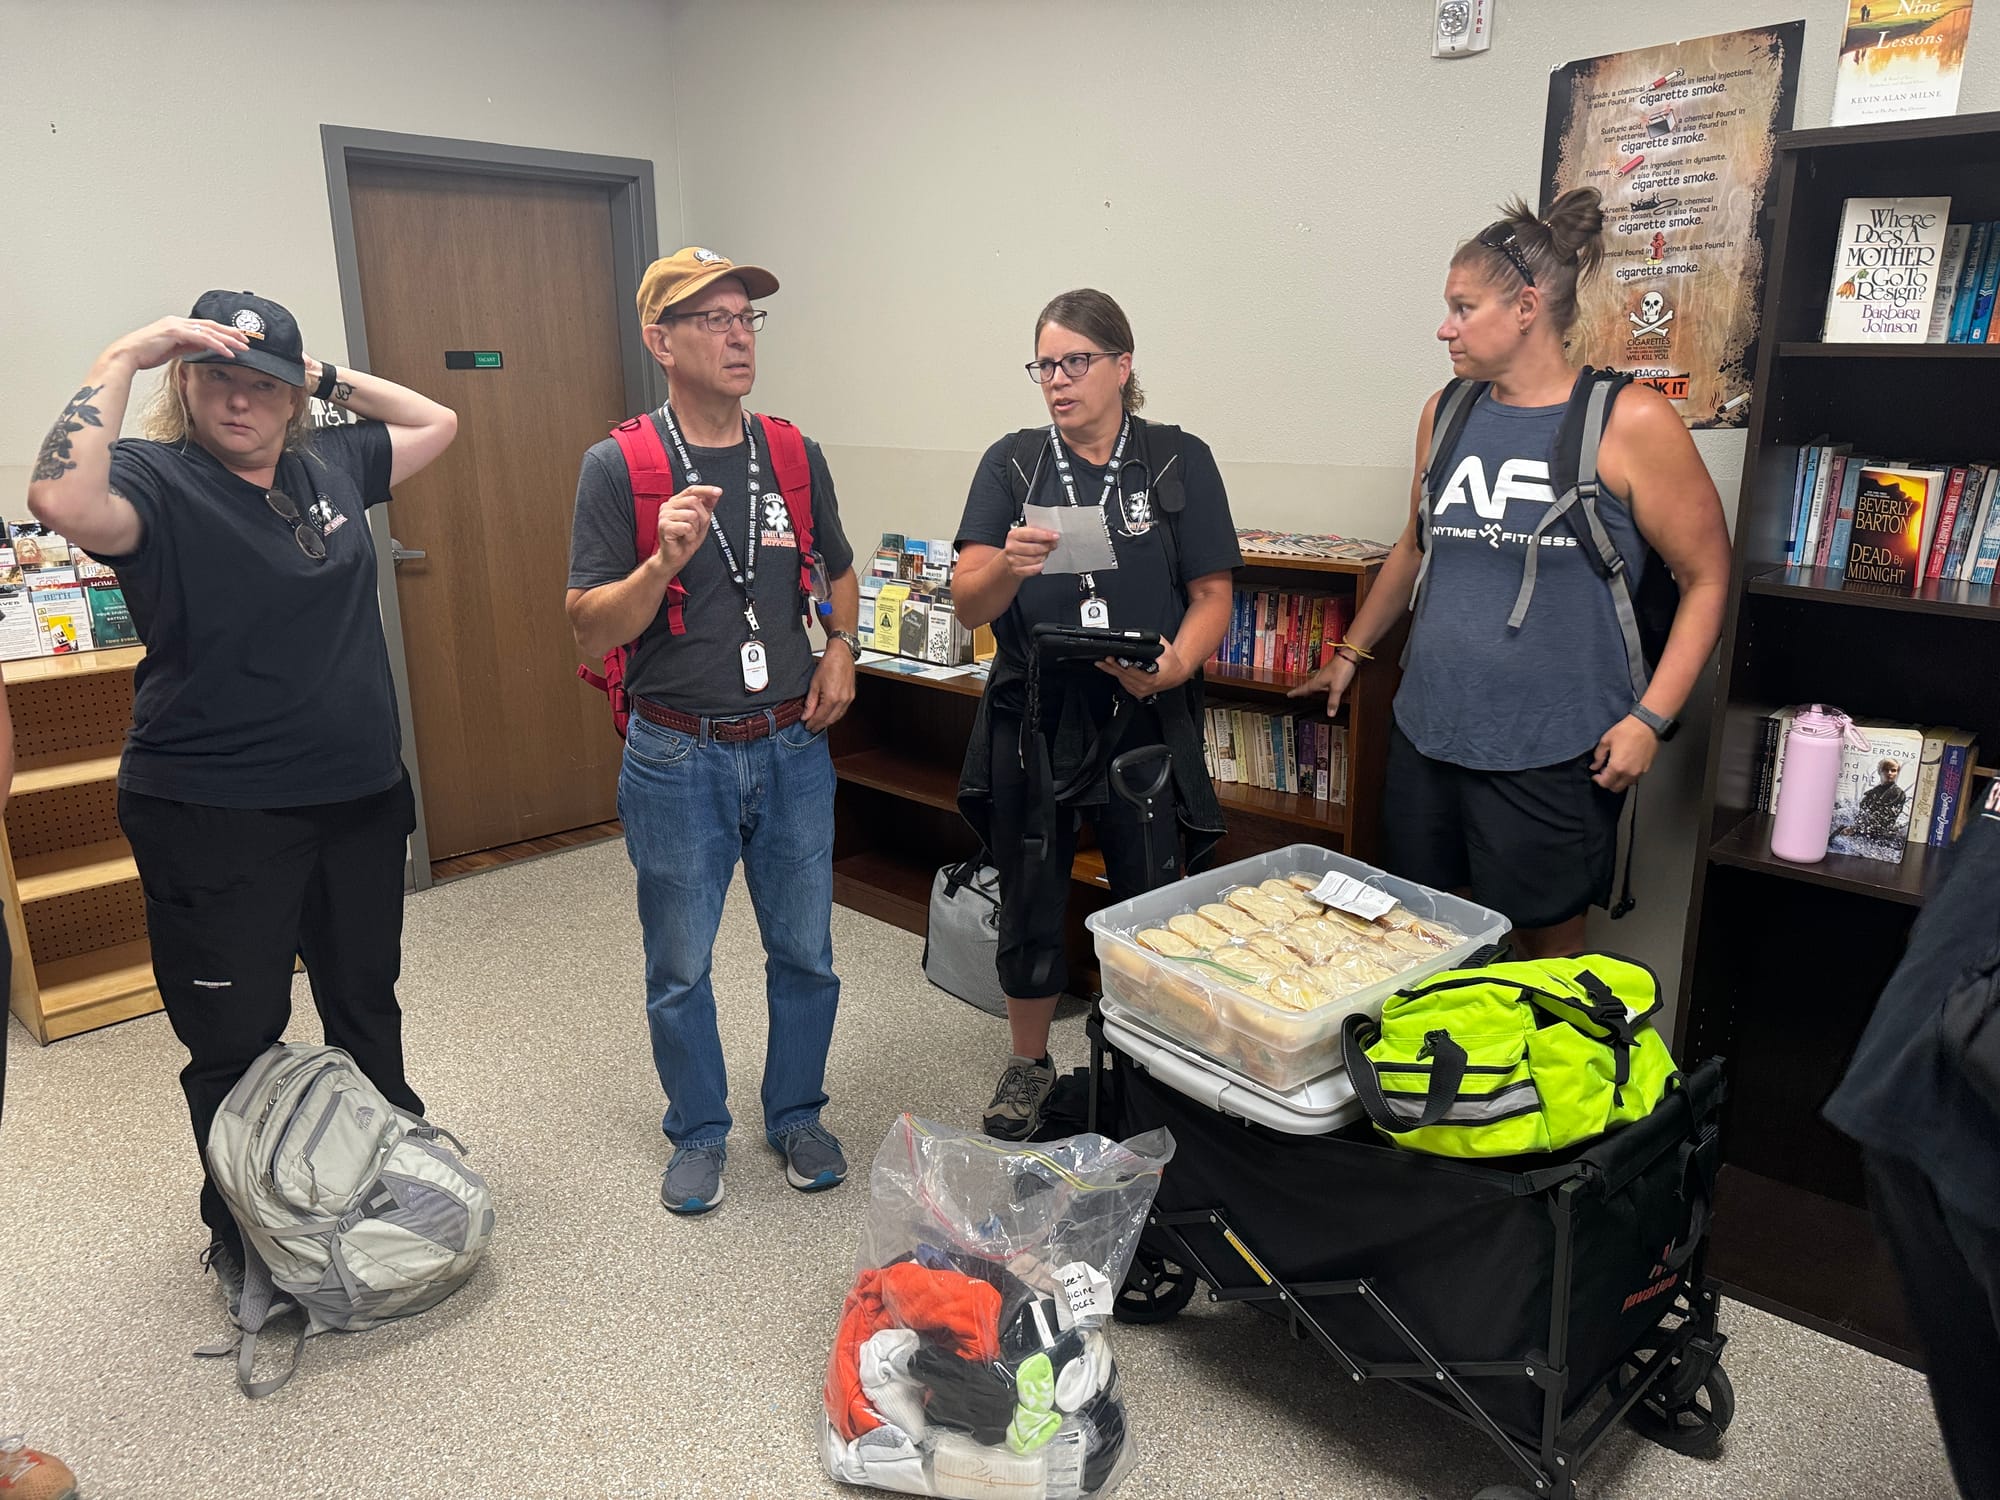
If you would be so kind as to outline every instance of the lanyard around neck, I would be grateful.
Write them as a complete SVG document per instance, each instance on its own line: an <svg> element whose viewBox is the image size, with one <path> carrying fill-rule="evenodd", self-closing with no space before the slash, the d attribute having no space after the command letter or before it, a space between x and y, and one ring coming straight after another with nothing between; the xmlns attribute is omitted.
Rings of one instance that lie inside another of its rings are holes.
<svg viewBox="0 0 2000 1500"><path fill-rule="evenodd" d="M754 587L759 537L761 497L759 452L750 417L743 417L744 434L748 448L748 521L741 565L716 514L712 511L709 517L710 527L731 578L743 595L743 611L748 625L754 636L760 628L754 604ZM689 485L701 483L699 472L692 460L669 403L659 410Z"/></svg>
<svg viewBox="0 0 2000 1500"><path fill-rule="evenodd" d="M1107 465L1098 508L1109 533L1108 506L1122 470L1122 462L1131 428L1130 418L1128 414L1122 421L1118 436ZM1067 453L1056 426L1052 423L1049 429L1051 447L1058 473L1068 504L1076 508L1080 503ZM1096 586L1092 573L1078 574L1080 592L1087 596L1094 593Z"/></svg>

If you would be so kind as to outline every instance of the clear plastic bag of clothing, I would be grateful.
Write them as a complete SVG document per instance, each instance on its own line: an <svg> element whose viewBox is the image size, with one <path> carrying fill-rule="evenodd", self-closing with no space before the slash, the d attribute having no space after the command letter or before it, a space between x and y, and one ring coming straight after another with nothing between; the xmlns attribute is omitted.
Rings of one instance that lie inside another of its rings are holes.
<svg viewBox="0 0 2000 1500"><path fill-rule="evenodd" d="M829 1476L844 1483L955 1500L1077 1500L1111 1493L1137 1460L1109 1338L1112 1311L1174 1144L1162 1129L1121 1144L1091 1133L1047 1143L1009 1143L904 1115L892 1126L872 1164L868 1218L828 1367L821 1424L821 1458Z"/></svg>

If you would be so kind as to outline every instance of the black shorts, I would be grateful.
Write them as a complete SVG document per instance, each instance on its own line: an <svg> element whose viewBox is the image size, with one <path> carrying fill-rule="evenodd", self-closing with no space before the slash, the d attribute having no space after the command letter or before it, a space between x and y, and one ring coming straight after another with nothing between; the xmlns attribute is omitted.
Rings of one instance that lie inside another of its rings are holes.
<svg viewBox="0 0 2000 1500"><path fill-rule="evenodd" d="M1398 727L1392 727L1385 788L1384 861L1390 872L1441 891L1470 891L1472 899L1506 915L1517 929L1551 927L1611 901L1619 822L1625 794L1607 791L1591 780L1594 751L1558 764L1511 772L1478 771L1424 757Z"/></svg>
<svg viewBox="0 0 2000 1500"><path fill-rule="evenodd" d="M1034 859L1023 845L1028 816L1028 787L1019 756L1019 719L993 713L991 853L999 878L1001 899L996 970L1004 994L1026 1000L1065 993L1069 983L1065 946L1072 868L1080 822L1087 817L1093 824L1114 901L1124 900L1177 878L1174 872L1151 869L1140 811L1114 794L1103 805L1057 808L1052 845L1045 858ZM1171 852L1178 870L1181 850L1176 804L1171 779L1156 805L1154 856L1163 862ZM1120 753L1162 741L1156 716L1146 711L1123 736Z"/></svg>

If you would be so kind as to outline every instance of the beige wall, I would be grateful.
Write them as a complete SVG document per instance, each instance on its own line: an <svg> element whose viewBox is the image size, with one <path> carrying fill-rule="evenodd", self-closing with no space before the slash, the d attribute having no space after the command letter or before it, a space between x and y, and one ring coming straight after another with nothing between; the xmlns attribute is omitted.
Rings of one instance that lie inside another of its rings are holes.
<svg viewBox="0 0 2000 1500"><path fill-rule="evenodd" d="M0 513L21 516L27 475L43 433L100 348L121 333L167 313L183 313L207 287L250 288L280 300L297 314L312 352L340 363L346 355L319 127L322 123L654 160L662 243L678 244L680 223L667 78L668 12L658 0L597 0L564 8L536 0L355 0L335 6L268 0L103 0L83 7L44 0L0 1L0 327Z"/></svg>
<svg viewBox="0 0 2000 1500"><path fill-rule="evenodd" d="M698 242L770 265L785 281L763 339L759 404L794 417L826 443L852 534L867 542L883 529L949 536L978 452L1003 432L1044 418L1024 374L1034 313L1054 291L1089 283L1114 292L1133 319L1151 413L1199 432L1220 456L1239 523L1392 537L1405 512L1416 412L1449 370L1432 338L1445 260L1505 194L1536 195L1549 69L1574 58L1806 16L1798 124L1827 121L1843 0L1693 0L1671 7L1614 0L1504 0L1489 54L1450 62L1428 57L1428 0L989 0L693 1L674 8L673 82L687 226ZM1639 911L1596 940L1657 962L1676 983L1704 746L1705 710L1662 755L1645 801ZM1962 110L2000 108L1993 19L1981 18L1972 40ZM1723 432L1696 439L1733 515L1744 438Z"/></svg>

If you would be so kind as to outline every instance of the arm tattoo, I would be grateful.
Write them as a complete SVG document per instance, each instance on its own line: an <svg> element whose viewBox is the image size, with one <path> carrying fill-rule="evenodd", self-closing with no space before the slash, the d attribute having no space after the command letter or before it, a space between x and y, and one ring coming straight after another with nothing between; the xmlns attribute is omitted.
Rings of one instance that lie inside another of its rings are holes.
<svg viewBox="0 0 2000 1500"><path fill-rule="evenodd" d="M55 480L76 467L72 454L72 436L87 427L102 427L101 415L91 401L103 387L83 387L70 400L44 439L31 475L34 481Z"/></svg>
<svg viewBox="0 0 2000 1500"><path fill-rule="evenodd" d="M333 390L332 395L334 401L343 403L349 401L354 393L354 389L350 382L336 380Z"/></svg>

